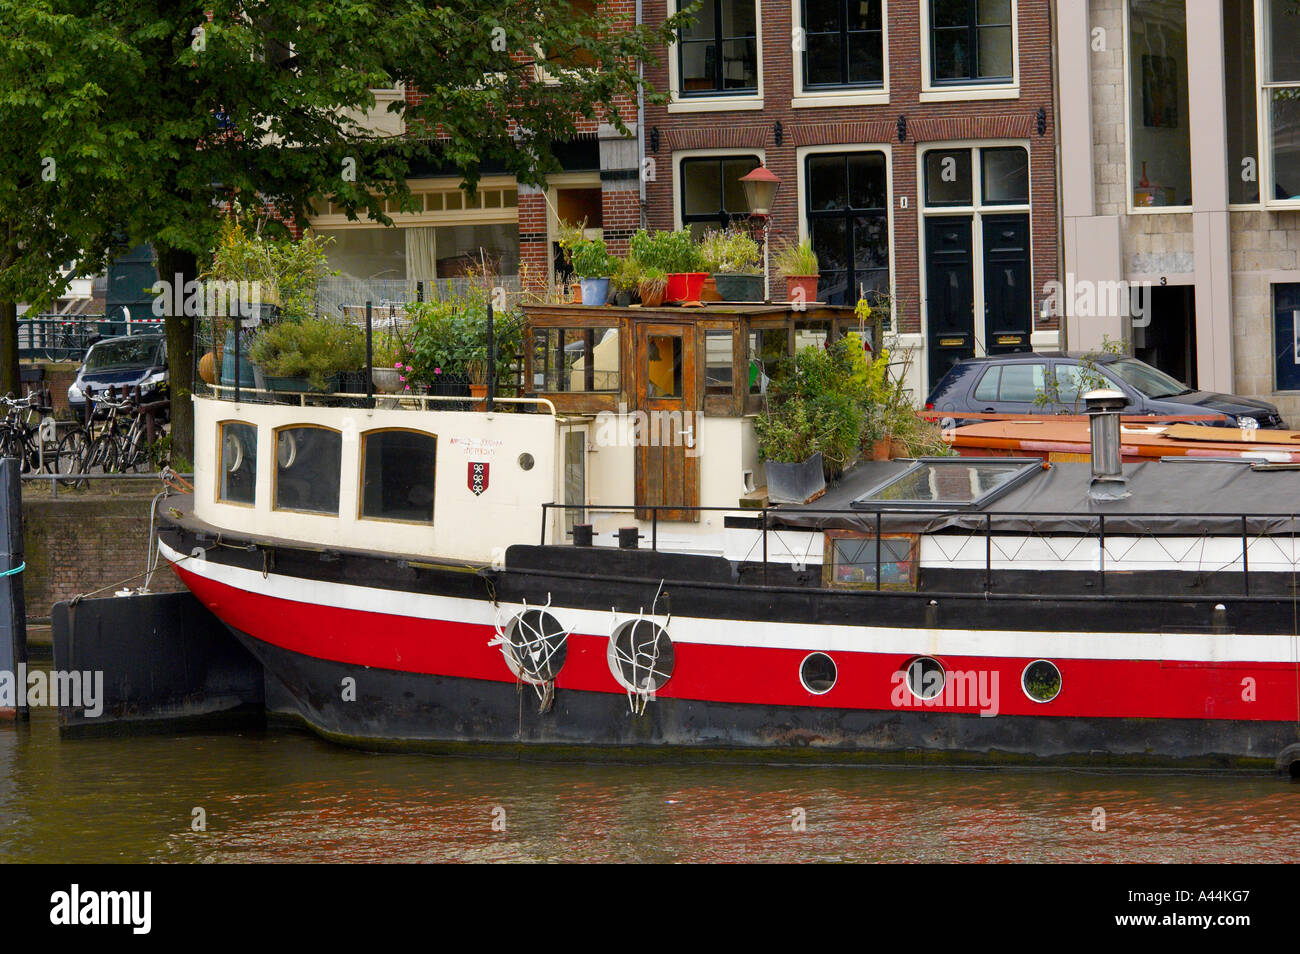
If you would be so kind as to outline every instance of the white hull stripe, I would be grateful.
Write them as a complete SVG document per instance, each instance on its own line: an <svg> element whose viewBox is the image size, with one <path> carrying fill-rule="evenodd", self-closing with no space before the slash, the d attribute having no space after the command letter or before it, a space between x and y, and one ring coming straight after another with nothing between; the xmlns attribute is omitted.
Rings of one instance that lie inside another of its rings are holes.
<svg viewBox="0 0 1300 954"><path fill-rule="evenodd" d="M863 652L914 655L1071 659L1158 660L1181 662L1257 662L1296 663L1300 639L1290 635L1130 633L1044 632L1004 630L914 629L697 618L673 616L670 629L673 642L711 645L836 652ZM160 551L171 563L184 559L183 568L188 572L247 592L297 602L372 613L424 619L440 619L491 626L498 621L497 610L485 600L475 600L296 578L186 557L159 540ZM570 631L593 635L610 634L612 613L552 605L550 612ZM520 606L502 603L500 620L503 624ZM539 592L536 605L545 604L546 594ZM619 613L619 623L636 615Z"/></svg>

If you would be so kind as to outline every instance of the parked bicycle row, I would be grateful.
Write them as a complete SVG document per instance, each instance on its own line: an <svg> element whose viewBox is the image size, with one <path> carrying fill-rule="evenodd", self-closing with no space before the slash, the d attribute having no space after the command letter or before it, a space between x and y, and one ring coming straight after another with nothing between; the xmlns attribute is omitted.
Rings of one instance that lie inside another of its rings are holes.
<svg viewBox="0 0 1300 954"><path fill-rule="evenodd" d="M150 424L156 407L111 390L91 399L93 410L82 423L57 424L50 415L53 408L39 403L37 393L18 399L7 395L0 399L5 411L0 427L0 456L20 459L23 473L43 472L73 477L86 474L149 472L158 470L167 465L169 439L162 426Z"/></svg>

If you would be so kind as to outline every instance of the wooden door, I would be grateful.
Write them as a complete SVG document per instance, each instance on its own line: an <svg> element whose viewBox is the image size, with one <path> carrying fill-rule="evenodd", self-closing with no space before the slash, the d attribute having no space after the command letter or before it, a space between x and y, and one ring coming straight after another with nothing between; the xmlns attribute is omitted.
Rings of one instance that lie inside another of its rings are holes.
<svg viewBox="0 0 1300 954"><path fill-rule="evenodd" d="M693 326L637 323L634 354L635 410L639 414L636 442L635 504L639 507L666 507L658 512L658 520L698 521L698 512L674 509L699 506L698 417L699 401L696 362L695 330ZM651 510L638 510L638 519L651 519Z"/></svg>

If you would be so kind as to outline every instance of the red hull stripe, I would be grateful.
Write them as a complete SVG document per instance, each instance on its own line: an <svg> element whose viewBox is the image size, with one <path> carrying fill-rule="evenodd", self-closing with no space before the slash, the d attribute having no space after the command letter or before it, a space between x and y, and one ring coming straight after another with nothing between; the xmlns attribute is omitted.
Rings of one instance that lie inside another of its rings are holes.
<svg viewBox="0 0 1300 954"><path fill-rule="evenodd" d="M833 627L781 625L824 637L820 642L836 663L839 678L831 691L817 696L803 687L798 672L808 648L691 641L680 634L682 620L671 620L675 660L672 678L658 693L662 697L760 705L794 705L881 710L925 709L948 712L1089 717L1185 718L1272 721L1297 719L1297 668L1294 662L1083 658L1051 653L1063 635L1054 633L1017 634L1038 643L1020 656L941 652L934 644L934 630L891 631L908 648L878 647L872 628L859 628L852 647ZM339 604L341 597L366 588L279 577L198 560L186 560L174 569L196 596L227 624L261 641L306 656L365 667L501 682L515 681L499 649L492 647L494 608L485 602L452 600L474 607L468 616L420 616L391 612L415 595L382 591L390 612ZM623 693L606 660L611 615L605 614L600 630L576 630L570 635L566 662L556 682L558 689ZM936 656L949 674L948 687L935 703L923 704L901 684L900 669L917 653ZM1020 686L1023 668L1035 658L1052 659L1062 671L1062 691L1046 705L1029 700ZM324 601L275 595L299 586L332 598ZM747 630L753 623L698 619L717 630ZM600 615L553 606L559 621ZM1099 644L1129 642L1125 633L1090 637ZM965 633L967 638L1006 636L998 633ZM181 556L164 545L163 554L175 562ZM1244 637L1262 644L1273 637Z"/></svg>

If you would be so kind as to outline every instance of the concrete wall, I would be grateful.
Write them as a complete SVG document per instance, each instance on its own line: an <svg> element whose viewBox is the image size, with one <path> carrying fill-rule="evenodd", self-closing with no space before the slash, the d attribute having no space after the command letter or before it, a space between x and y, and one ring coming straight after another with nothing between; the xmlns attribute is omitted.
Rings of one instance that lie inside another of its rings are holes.
<svg viewBox="0 0 1300 954"><path fill-rule="evenodd" d="M54 498L25 488L23 503L25 561L24 590L28 617L48 617L53 603L110 586L101 596L112 596L117 584L144 571L149 544L149 505L153 494L110 495L63 492ZM165 563L151 581L152 592L173 592L183 588ZM125 585L138 588L144 581L138 577Z"/></svg>

